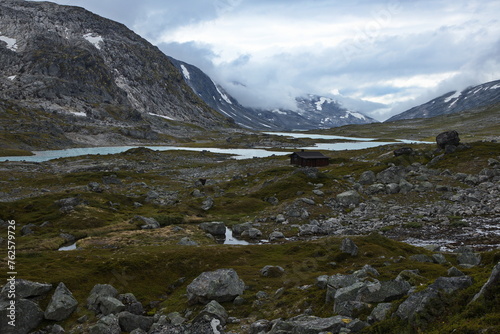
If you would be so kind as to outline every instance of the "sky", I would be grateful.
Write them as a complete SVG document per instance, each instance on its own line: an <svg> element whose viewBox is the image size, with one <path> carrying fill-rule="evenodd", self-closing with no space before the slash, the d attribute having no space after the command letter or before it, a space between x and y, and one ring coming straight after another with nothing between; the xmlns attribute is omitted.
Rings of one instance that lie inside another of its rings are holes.
<svg viewBox="0 0 500 334"><path fill-rule="evenodd" d="M294 98L308 94L345 97L381 103L387 106L364 112L380 121L446 93L500 78L500 1L421 0L212 0L55 0L60 4L80 6L102 16L122 23L161 49L165 54L199 67L243 105L261 108L295 108Z"/></svg>

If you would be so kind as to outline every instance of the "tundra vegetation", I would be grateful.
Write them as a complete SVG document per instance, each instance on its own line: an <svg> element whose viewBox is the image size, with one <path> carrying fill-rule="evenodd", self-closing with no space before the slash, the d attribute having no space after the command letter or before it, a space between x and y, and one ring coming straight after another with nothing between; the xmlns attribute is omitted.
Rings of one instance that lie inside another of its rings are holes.
<svg viewBox="0 0 500 334"><path fill-rule="evenodd" d="M368 302L359 309L349 309L350 319L370 324L362 331L368 333L446 333L497 332L500 328L498 283L479 299L471 301L488 280L500 258L498 234L480 235L472 230L499 219L498 190L500 143L477 140L445 155L432 144L411 144L412 154L396 156L392 152L404 145L394 144L357 151L322 152L330 158L331 165L319 168L302 168L290 165L288 156L241 160L208 152L170 151L162 152L139 148L113 155L98 155L59 159L41 163L3 162L0 166L1 197L0 210L3 221L15 219L17 230L17 278L57 285L62 281L79 303L69 317L56 323L67 330L86 331L97 323L96 313L85 307L90 291L98 284L110 284L121 293L132 293L144 307L145 315L158 317L176 312L191 321L205 305L188 303L186 288L199 274L225 268L232 268L246 285L239 302L221 301L231 320L225 324L225 332L250 333L258 320L289 319L301 315L329 318L342 312L328 297L329 291L321 278L353 274L369 266L378 272L377 281L392 281L410 271L412 289L390 300L390 314L394 314L409 295L428 289L438 278L448 277L450 268L454 267L471 279L470 284L444 297L411 320L392 315L380 321L368 321L378 303ZM259 234L241 233L250 245L219 244L220 235L199 226L217 221L236 232L245 222ZM431 242L424 248L401 242L420 235L422 240L437 233L457 242L438 247ZM355 255L343 251L343 241L348 237L358 249ZM480 259L478 264L464 264L460 257L468 252ZM260 270L267 266L282 267L278 274L263 275ZM235 136L224 141L236 146L249 142ZM48 308L51 293L38 300L41 309ZM37 328L54 327L54 320L44 320ZM58 251L61 246L76 243L76 250ZM2 228L2 244L6 245L6 232ZM460 239L464 231L472 231L468 237ZM6 262L0 264L2 271L7 272ZM397 191L390 186L397 182ZM269 141L269 135L259 139Z"/></svg>

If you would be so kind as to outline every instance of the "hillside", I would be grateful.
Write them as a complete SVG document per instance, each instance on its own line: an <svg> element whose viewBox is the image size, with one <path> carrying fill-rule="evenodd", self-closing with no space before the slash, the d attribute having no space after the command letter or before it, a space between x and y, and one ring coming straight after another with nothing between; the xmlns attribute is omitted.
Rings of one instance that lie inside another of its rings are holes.
<svg viewBox="0 0 500 334"><path fill-rule="evenodd" d="M390 122L405 119L428 118L455 113L467 110L481 108L500 103L500 80L498 80L467 88L460 92L454 91L447 93L428 102L410 109L390 118L385 122Z"/></svg>
<svg viewBox="0 0 500 334"><path fill-rule="evenodd" d="M467 110L460 112L428 118L407 119L389 122L371 124L367 125L351 125L320 131L321 133L348 136L374 138L383 138L396 139L401 138L413 140L426 140L433 141L433 137L437 133L450 130L455 130L459 132L460 136L468 141L483 140L500 140L500 134L498 130L498 121L500 118L500 104L489 105L491 106Z"/></svg>
<svg viewBox="0 0 500 334"><path fill-rule="evenodd" d="M177 137L188 137L205 129L234 127L234 123L205 104L182 79L182 74L161 51L123 25L106 19L78 7L62 6L47 2L34 2L5 0L0 5L0 119L2 128L9 134L4 134L3 143L21 148L45 148L121 142L167 140Z"/></svg>

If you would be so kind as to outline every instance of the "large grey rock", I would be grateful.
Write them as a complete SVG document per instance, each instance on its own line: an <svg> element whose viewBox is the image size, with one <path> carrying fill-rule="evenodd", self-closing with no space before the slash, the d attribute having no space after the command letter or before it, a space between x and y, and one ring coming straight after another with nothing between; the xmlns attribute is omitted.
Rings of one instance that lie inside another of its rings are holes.
<svg viewBox="0 0 500 334"><path fill-rule="evenodd" d="M120 294L117 299L125 305L125 311L127 311L133 314L140 315L144 314L144 309L142 305L132 293L127 293L123 294Z"/></svg>
<svg viewBox="0 0 500 334"><path fill-rule="evenodd" d="M203 273L192 281L187 288L187 292L188 302L191 304L200 303L205 304L213 300L220 302L232 301L239 295L243 294L245 288L245 284L238 276L234 269L219 269L219 270Z"/></svg>
<svg viewBox="0 0 500 334"><path fill-rule="evenodd" d="M374 172L369 170L364 172L359 176L358 183L359 183L363 185L369 185L373 184L376 180L376 176Z"/></svg>
<svg viewBox="0 0 500 334"><path fill-rule="evenodd" d="M37 304L32 301L25 299L17 299L14 306L10 305L10 301L0 301L0 333L17 334L27 334L39 326L43 319L43 312ZM13 323L9 324L12 320L16 321ZM10 325L15 323L15 326Z"/></svg>
<svg viewBox="0 0 500 334"><path fill-rule="evenodd" d="M211 197L207 197L202 203L201 209L205 211L207 211L211 209L214 205L214 201Z"/></svg>
<svg viewBox="0 0 500 334"><path fill-rule="evenodd" d="M90 327L89 328L89 334L121 334L121 330L117 316L113 314L105 316L99 319L99 320L96 324Z"/></svg>
<svg viewBox="0 0 500 334"><path fill-rule="evenodd" d="M339 333L341 329L347 327L347 323L351 321L352 319L342 316L336 316L328 318L322 318L311 316L302 315L285 321L277 320L268 334L282 334L286 333L295 334L315 334L331 332L332 333Z"/></svg>
<svg viewBox="0 0 500 334"><path fill-rule="evenodd" d="M377 178L378 182L385 184L395 183L399 183L403 178L404 174L404 169L401 168L397 166L393 166L388 168L377 174Z"/></svg>
<svg viewBox="0 0 500 334"><path fill-rule="evenodd" d="M392 307L392 303L379 303L372 311L370 315L368 316L367 320L368 322L373 324L373 323L385 320L388 316Z"/></svg>
<svg viewBox="0 0 500 334"><path fill-rule="evenodd" d="M454 131L449 131L443 132L436 136L436 142L438 146L438 147L443 149L448 145L458 146L460 142L460 140L459 135L457 131L453 130Z"/></svg>
<svg viewBox="0 0 500 334"><path fill-rule="evenodd" d="M354 301L335 302L333 312L336 314L349 317L357 317L360 313L365 311L369 309L370 305L367 303L361 301L357 301L353 300Z"/></svg>
<svg viewBox="0 0 500 334"><path fill-rule="evenodd" d="M402 302L395 313L395 315L404 320L408 320L412 322L418 317L422 317L422 314L431 303L439 300L438 296L439 296L437 289L427 289L411 294L403 303Z"/></svg>
<svg viewBox="0 0 500 334"><path fill-rule="evenodd" d="M439 277L433 284L428 287L436 290L443 291L446 293L450 293L454 292L458 290L464 289L472 285L474 280L469 276L460 276L456 277Z"/></svg>
<svg viewBox="0 0 500 334"><path fill-rule="evenodd" d="M358 252L358 248L356 244L350 239L348 238L344 238L342 241L340 248L341 252L344 253L348 254L352 256L357 256Z"/></svg>
<svg viewBox="0 0 500 334"><path fill-rule="evenodd" d="M108 296L103 296L98 299L99 307L99 312L104 315L115 314L117 314L125 310L125 306L121 301L114 297Z"/></svg>
<svg viewBox="0 0 500 334"><path fill-rule="evenodd" d="M131 221L131 223L143 229L155 229L160 228L160 223L153 218L140 216L139 215L134 217Z"/></svg>
<svg viewBox="0 0 500 334"><path fill-rule="evenodd" d="M178 243L178 245L187 246L198 246L198 243L195 241L188 237L183 237Z"/></svg>
<svg viewBox="0 0 500 334"><path fill-rule="evenodd" d="M262 232L261 231L257 229L252 227L252 228L245 230L241 233L241 237L245 238L254 239L258 239L262 236Z"/></svg>
<svg viewBox="0 0 500 334"><path fill-rule="evenodd" d="M328 278L326 286L327 290L326 297L326 302L329 303L335 299L335 295L338 289L347 287L352 285L360 281L359 277L352 275L335 274Z"/></svg>
<svg viewBox="0 0 500 334"><path fill-rule="evenodd" d="M374 303L387 302L399 299L406 295L412 286L406 281L402 280L391 280L389 281L385 281L367 284L366 287L359 292L360 296L360 300L367 303Z"/></svg>
<svg viewBox="0 0 500 334"><path fill-rule="evenodd" d="M285 237L285 236L282 232L278 231L274 231L270 233L268 237L269 239L269 241L274 241L280 239L284 239Z"/></svg>
<svg viewBox="0 0 500 334"><path fill-rule="evenodd" d="M472 252L465 252L457 255L457 260L459 265L478 266L481 262L481 256Z"/></svg>
<svg viewBox="0 0 500 334"><path fill-rule="evenodd" d="M149 331L154 321L153 317L138 315L129 312L125 311L117 314L119 325L122 331L126 332L130 332L136 329L141 329L147 332Z"/></svg>
<svg viewBox="0 0 500 334"><path fill-rule="evenodd" d="M244 222L246 223L238 224L234 225L232 228L233 235L239 236L240 235L245 231L248 230L253 227L253 224L250 222Z"/></svg>
<svg viewBox="0 0 500 334"><path fill-rule="evenodd" d="M224 307L214 300L211 300L204 308L195 318L192 322L198 322L203 320L209 322L214 318L218 319L221 326L225 326L229 317L227 312Z"/></svg>
<svg viewBox="0 0 500 334"><path fill-rule="evenodd" d="M100 298L105 297L118 297L118 291L112 286L108 284L98 284L93 287L87 299L87 307L91 310L95 312L100 312L99 308L100 304Z"/></svg>
<svg viewBox="0 0 500 334"><path fill-rule="evenodd" d="M473 302L483 297L490 297L494 296L492 292L492 289L499 284L500 280L500 261L493 269L491 274L488 280L482 287L480 291L473 297L472 302Z"/></svg>
<svg viewBox="0 0 500 334"><path fill-rule="evenodd" d="M219 236L221 235L225 235L226 229L226 225L222 222L205 222L200 224L200 228L204 231L213 235Z"/></svg>
<svg viewBox="0 0 500 334"><path fill-rule="evenodd" d="M52 288L52 284L40 283L26 280L22 279L16 279L15 284L16 298L30 298L44 295L48 293ZM11 281L8 281L3 287L0 293L0 299L7 299Z"/></svg>
<svg viewBox="0 0 500 334"><path fill-rule="evenodd" d="M76 309L78 305L77 300L73 296L69 289L61 282L56 289L49 304L46 309L44 315L46 320L62 321L69 317Z"/></svg>
<svg viewBox="0 0 500 334"><path fill-rule="evenodd" d="M261 276L268 277L280 277L284 274L285 270L281 267L279 266L275 266L267 265L261 269L260 272Z"/></svg>
<svg viewBox="0 0 500 334"><path fill-rule="evenodd" d="M361 196L360 195L357 191L353 190L351 190L341 193L336 196L338 202L342 205L347 206L353 205L357 205L359 204L361 200Z"/></svg>

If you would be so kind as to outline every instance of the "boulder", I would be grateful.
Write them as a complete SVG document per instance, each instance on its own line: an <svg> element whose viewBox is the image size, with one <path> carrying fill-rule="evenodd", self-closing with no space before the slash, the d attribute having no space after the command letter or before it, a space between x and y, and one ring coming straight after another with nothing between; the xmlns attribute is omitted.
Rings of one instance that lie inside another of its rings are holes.
<svg viewBox="0 0 500 334"><path fill-rule="evenodd" d="M111 315L104 316L101 318L99 320L96 324L90 327L89 328L89 334L121 334L121 329L119 323L119 321L116 315L111 314Z"/></svg>
<svg viewBox="0 0 500 334"><path fill-rule="evenodd" d="M155 229L160 228L160 224L153 218L151 218L140 216L136 216L129 222L143 229Z"/></svg>
<svg viewBox="0 0 500 334"><path fill-rule="evenodd" d="M215 300L219 302L233 301L239 295L243 294L245 288L245 284L238 276L234 269L219 269L219 270L203 273L192 281L187 288L187 292L188 302L191 304L199 303L206 304L212 300Z"/></svg>
<svg viewBox="0 0 500 334"><path fill-rule="evenodd" d="M364 302L369 303L373 303L388 302L399 299L406 295L412 286L406 281L402 280L391 280L389 281L385 281L367 284L366 287L359 292L359 299Z"/></svg>
<svg viewBox="0 0 500 334"><path fill-rule="evenodd" d="M120 294L117 299L125 305L125 311L127 311L133 314L140 315L144 314L144 309L142 305L132 293L126 293L124 294Z"/></svg>
<svg viewBox="0 0 500 334"><path fill-rule="evenodd" d="M78 305L77 300L73 296L69 289L61 282L56 289L49 304L46 309L44 315L46 320L62 321L69 317L76 309Z"/></svg>
<svg viewBox="0 0 500 334"><path fill-rule="evenodd" d="M437 300L439 295L437 290L427 288L427 289L411 294L404 302L400 304L395 314L395 315L404 320L408 320L412 322L418 317L422 317L422 314L428 306L428 305Z"/></svg>
<svg viewBox="0 0 500 334"><path fill-rule="evenodd" d="M241 237L252 239L258 239L262 236L262 232L261 231L253 227L249 229L244 231L241 233Z"/></svg>
<svg viewBox="0 0 500 334"><path fill-rule="evenodd" d="M404 173L404 169L400 167L396 166L392 166L388 168L377 174L377 178L378 182L385 184L394 183L398 183L403 179Z"/></svg>
<svg viewBox="0 0 500 334"><path fill-rule="evenodd" d="M460 142L460 140L459 135L457 131L453 130L454 131L449 131L443 132L436 136L436 142L439 148L444 149L448 145L458 146Z"/></svg>
<svg viewBox="0 0 500 334"><path fill-rule="evenodd" d="M358 248L354 242L350 239L348 238L344 238L340 247L341 252L353 256L357 256L358 252Z"/></svg>
<svg viewBox="0 0 500 334"><path fill-rule="evenodd" d="M350 190L345 192L341 193L336 196L337 200L340 204L344 206L357 205L361 202L361 197L357 191L353 190Z"/></svg>
<svg viewBox="0 0 500 334"><path fill-rule="evenodd" d="M87 299L87 308L97 313L99 312L100 298L109 296L110 297L116 297L118 294L117 290L112 286L108 284L98 284L93 287Z"/></svg>
<svg viewBox="0 0 500 334"><path fill-rule="evenodd" d="M359 183L363 185L369 185L373 184L376 180L376 176L374 172L369 170L364 172L359 176L358 183Z"/></svg>
<svg viewBox="0 0 500 334"><path fill-rule="evenodd" d="M99 312L104 315L115 314L117 314L125 310L125 306L121 301L114 297L108 296L103 296L105 297L101 297L98 299L99 307Z"/></svg>
<svg viewBox="0 0 500 334"><path fill-rule="evenodd" d="M15 313L15 327L10 325L7 323L11 320L8 316L12 314L12 307L9 301L0 301L0 333L4 333L27 334L40 325L44 316L43 312L37 304L30 300L20 298L16 301L14 315ZM11 330L15 328L15 333Z"/></svg>
<svg viewBox="0 0 500 334"><path fill-rule="evenodd" d="M279 266L275 266L267 265L261 269L260 272L261 276L268 277L280 277L284 274L285 270L281 267Z"/></svg>
<svg viewBox="0 0 500 334"><path fill-rule="evenodd" d="M183 237L178 243L178 245L189 246L198 246L198 243L194 241L188 237Z"/></svg>
<svg viewBox="0 0 500 334"><path fill-rule="evenodd" d="M328 318L321 318L313 316L301 315L285 321L279 320L275 322L268 334L295 333L314 334L325 333L329 332L334 333L339 333L343 328L347 328L347 324L353 320L343 316L336 316Z"/></svg>
<svg viewBox="0 0 500 334"><path fill-rule="evenodd" d="M138 328L143 330L147 332L149 331L154 321L152 317L143 316L130 313L130 312L125 311L121 312L117 315L118 319L119 325L122 331L126 332L130 332Z"/></svg>
<svg viewBox="0 0 500 334"><path fill-rule="evenodd" d="M225 326L229 317L227 312L224 307L220 305L217 301L213 300L207 304L204 308L195 318L192 322L198 322L204 320L209 322L215 318L219 320L219 325Z"/></svg>
<svg viewBox="0 0 500 334"><path fill-rule="evenodd" d="M241 235L244 231L248 230L253 227L253 224L250 222L245 222L245 223L233 225L232 228L233 235L237 236ZM278 216L280 216L279 214Z"/></svg>
<svg viewBox="0 0 500 334"><path fill-rule="evenodd" d="M494 288L499 285L500 279L500 261L493 269L491 274L488 280L482 287L478 293L473 297L472 302L473 302L483 297L488 298L494 297L495 295L493 292L493 288Z"/></svg>
<svg viewBox="0 0 500 334"><path fill-rule="evenodd" d="M48 293L52 288L52 284L34 282L22 279L15 279L15 285L16 297L21 298L30 298L44 295ZM4 285L0 293L0 300L2 299L6 300L10 288L9 284Z"/></svg>
<svg viewBox="0 0 500 334"><path fill-rule="evenodd" d="M414 152L412 148L410 147L401 147L403 148L399 148L393 151L394 156L399 157L397 156L408 155L412 155Z"/></svg>
<svg viewBox="0 0 500 334"><path fill-rule="evenodd" d="M224 223L222 222L205 222L200 224L200 228L204 231L211 234L215 236L224 236L226 232L226 227Z"/></svg>
<svg viewBox="0 0 500 334"><path fill-rule="evenodd" d="M210 197L209 197L203 201L202 204L201 209L205 211L207 211L211 209L214 205L214 200Z"/></svg>
<svg viewBox="0 0 500 334"><path fill-rule="evenodd" d="M388 316L392 307L392 303L379 303L372 311L370 315L368 316L367 321L372 324L376 322L382 321L386 319Z"/></svg>
<svg viewBox="0 0 500 334"><path fill-rule="evenodd" d="M273 231L273 232L269 234L268 239L269 237L269 241L274 241L280 239L284 239L285 237L285 236L282 232L278 231Z"/></svg>
<svg viewBox="0 0 500 334"><path fill-rule="evenodd" d="M441 277L437 278L435 282L430 285L429 287L440 291L444 291L446 293L450 293L454 292L458 290L464 289L472 285L474 280L469 276L459 276L455 277Z"/></svg>

